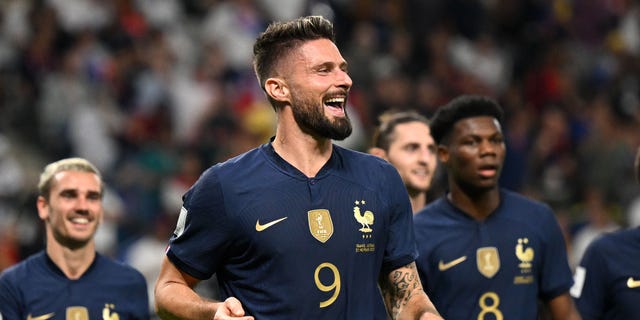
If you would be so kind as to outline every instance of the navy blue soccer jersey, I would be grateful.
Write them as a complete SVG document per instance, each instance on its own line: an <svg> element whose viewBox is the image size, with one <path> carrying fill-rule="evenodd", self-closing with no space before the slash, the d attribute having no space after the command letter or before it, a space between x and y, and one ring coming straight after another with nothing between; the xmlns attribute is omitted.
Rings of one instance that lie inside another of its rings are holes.
<svg viewBox="0 0 640 320"><path fill-rule="evenodd" d="M604 235L593 241L586 251L575 273L575 283L571 290L571 294L574 298L578 309L584 320L598 319L609 320L617 319L622 320L640 318L640 228L634 228Z"/></svg>
<svg viewBox="0 0 640 320"><path fill-rule="evenodd" d="M184 202L176 230L170 241L168 257L178 268L199 279L205 279L216 273L224 297L235 296L242 302L246 312L258 319L385 319L385 310L377 285L378 276L415 261L416 252L411 209L407 193L395 168L380 158L334 146L331 158L314 178L309 178L278 156L270 144L266 144L240 156L209 168L183 198Z"/></svg>
<svg viewBox="0 0 640 320"><path fill-rule="evenodd" d="M538 300L547 301L569 290L572 284L572 275L568 263L564 239L554 214L548 206L506 190L500 190L501 204L485 221L478 221L454 206L444 197L437 199L414 216L414 226L419 255L416 262L425 290L443 317L448 320L537 319Z"/></svg>
<svg viewBox="0 0 640 320"><path fill-rule="evenodd" d="M64 274L43 251L4 271L0 276L0 319L8 320L39 319L79 320L150 319L147 289L144 277L135 269L111 260L98 254L89 269L78 280L70 280Z"/></svg>

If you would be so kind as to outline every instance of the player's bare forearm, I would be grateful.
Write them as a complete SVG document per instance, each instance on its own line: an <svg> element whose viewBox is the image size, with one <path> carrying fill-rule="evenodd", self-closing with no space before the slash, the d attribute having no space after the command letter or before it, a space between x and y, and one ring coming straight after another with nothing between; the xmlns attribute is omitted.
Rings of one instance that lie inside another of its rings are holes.
<svg viewBox="0 0 640 320"><path fill-rule="evenodd" d="M581 320L581 317L578 312L575 306L573 299L567 291L548 302L548 306L550 310L552 318L555 320Z"/></svg>
<svg viewBox="0 0 640 320"><path fill-rule="evenodd" d="M219 303L205 300L199 296L193 291L193 287L197 284L198 280L187 275L181 272L165 257L163 261L161 271L155 287L155 305L157 313L160 318L165 320L182 319L211 319L215 313Z"/></svg>
<svg viewBox="0 0 640 320"><path fill-rule="evenodd" d="M156 311L159 318L164 320L185 319L211 319L215 313L216 307L215 308L216 303L214 302L202 300L200 297L195 297L191 300L174 301L169 303L169 304L161 302L156 304ZM181 292L187 295L187 291L175 290L176 288L167 287L166 290L172 291L175 293Z"/></svg>
<svg viewBox="0 0 640 320"><path fill-rule="evenodd" d="M418 319L422 320L441 319L435 307L424 291L418 275L414 261L412 263L394 270L387 275L382 275L379 280L381 291L389 314L392 319Z"/></svg>

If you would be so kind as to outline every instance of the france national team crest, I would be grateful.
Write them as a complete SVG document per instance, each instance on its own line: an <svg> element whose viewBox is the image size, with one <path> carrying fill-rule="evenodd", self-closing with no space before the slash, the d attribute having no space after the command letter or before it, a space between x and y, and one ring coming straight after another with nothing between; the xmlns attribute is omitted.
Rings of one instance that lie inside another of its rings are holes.
<svg viewBox="0 0 640 320"><path fill-rule="evenodd" d="M515 253L517 258L520 262L518 266L520 270L520 274L514 277L514 284L519 284L526 285L534 283L535 280L532 271L533 262L535 255L534 249L530 246L529 239L525 237L517 239L517 243L515 249Z"/></svg>
<svg viewBox="0 0 640 320"><path fill-rule="evenodd" d="M358 230L366 234L370 233L374 230L370 227L374 222L374 215L372 211L368 210L361 214L360 206L366 204L365 199L360 201L355 201L355 205L353 209L354 217L359 224L363 227Z"/></svg>
<svg viewBox="0 0 640 320"><path fill-rule="evenodd" d="M484 247L477 249L476 258L478 271L487 278L491 278L499 271L500 267L500 260L498 251L496 247Z"/></svg>
<svg viewBox="0 0 640 320"><path fill-rule="evenodd" d="M531 269L531 262L533 261L535 254L533 248L529 247L525 249L529 242L528 238L519 238L517 242L516 249L516 257L522 262L518 265L522 269Z"/></svg>
<svg viewBox="0 0 640 320"><path fill-rule="evenodd" d="M105 307L102 312L103 320L118 320L120 319L118 314L112 310L115 309L115 305L111 304L105 304Z"/></svg>
<svg viewBox="0 0 640 320"><path fill-rule="evenodd" d="M375 243L372 242L373 236L373 230L372 226L375 220L374 212L370 210L361 210L361 207L366 207L366 202L364 199L354 201L353 214L356 223L355 225L361 227L357 229L359 231L362 238L363 242L355 244L355 252L360 253L370 253L375 252Z"/></svg>
<svg viewBox="0 0 640 320"><path fill-rule="evenodd" d="M325 243L332 235L334 230L333 227L331 216L329 211L325 209L316 209L308 211L308 222L311 235L320 242Z"/></svg>

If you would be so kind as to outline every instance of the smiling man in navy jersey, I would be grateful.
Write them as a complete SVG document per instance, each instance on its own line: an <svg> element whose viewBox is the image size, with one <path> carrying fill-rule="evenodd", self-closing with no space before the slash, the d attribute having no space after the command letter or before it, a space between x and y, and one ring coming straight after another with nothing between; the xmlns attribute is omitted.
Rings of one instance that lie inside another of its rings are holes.
<svg viewBox="0 0 640 320"><path fill-rule="evenodd" d="M333 144L332 140L342 140L351 134L351 126L346 107L352 82L347 72L347 64L335 44L332 24L321 16L309 16L290 21L273 23L258 38L254 46L254 67L259 83L277 114L276 134L268 143L208 169L183 197L183 207L155 288L157 309L160 316L169 319L385 319L440 319L420 283L414 262L416 255L410 202L397 171L387 162L377 157L345 149ZM208 301L193 291L195 284L214 275L218 277L224 301Z"/></svg>
<svg viewBox="0 0 640 320"><path fill-rule="evenodd" d="M409 194L413 212L415 213L422 209L428 201L427 194L431 185L437 167L436 146L430 132L428 119L414 110L406 111L387 111L379 117L380 124L376 128L373 138L373 146L369 149L369 153L380 157L391 163L398 171Z"/></svg>
<svg viewBox="0 0 640 320"><path fill-rule="evenodd" d="M46 246L45 250L4 271L0 276L0 318L5 320L22 319L36 320L59 319L67 320L112 319L149 319L149 307L146 282L142 274L133 268L112 260L96 252L94 237L103 215L102 201L104 189L102 179L97 169L84 158L68 158L49 164L40 176L37 206L39 217L45 222L46 236Z"/></svg>

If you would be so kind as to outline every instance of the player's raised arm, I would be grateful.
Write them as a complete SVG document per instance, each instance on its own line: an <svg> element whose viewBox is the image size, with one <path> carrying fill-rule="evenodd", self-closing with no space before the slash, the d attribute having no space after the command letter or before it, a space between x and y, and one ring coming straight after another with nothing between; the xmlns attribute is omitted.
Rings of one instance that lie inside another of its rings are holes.
<svg viewBox="0 0 640 320"><path fill-rule="evenodd" d="M414 262L396 269L386 275L382 275L379 280L380 287L387 310L392 319L419 319L423 320L438 319L442 319L427 295L424 291L418 275L416 267Z"/></svg>

